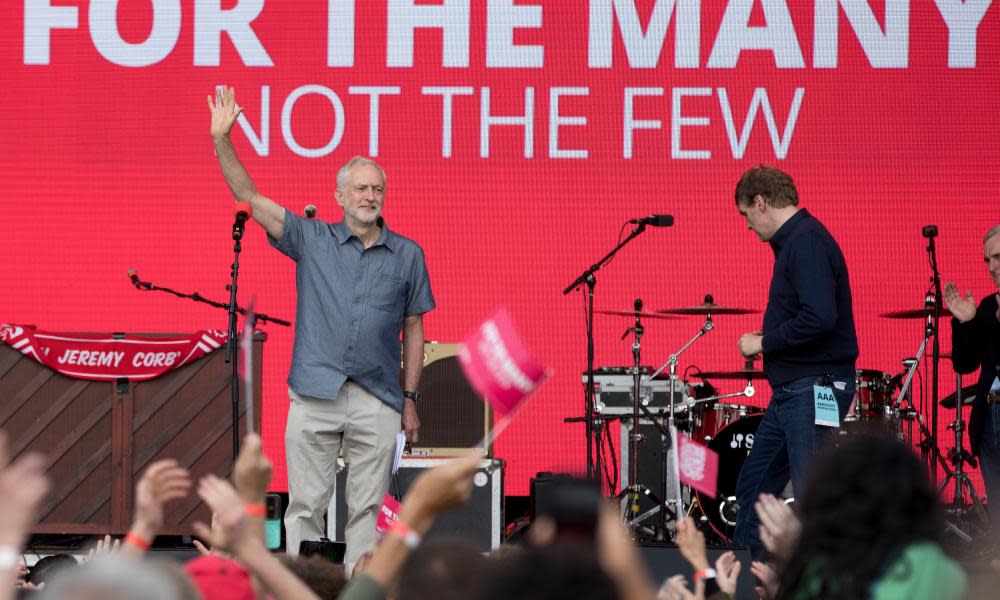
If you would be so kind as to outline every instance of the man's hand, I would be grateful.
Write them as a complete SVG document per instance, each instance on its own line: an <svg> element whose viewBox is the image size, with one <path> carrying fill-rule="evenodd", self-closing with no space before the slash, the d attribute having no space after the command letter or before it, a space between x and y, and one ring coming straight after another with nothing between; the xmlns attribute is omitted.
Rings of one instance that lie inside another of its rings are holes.
<svg viewBox="0 0 1000 600"><path fill-rule="evenodd" d="M735 597L738 578L741 568L741 563L736 558L735 554L731 551L727 551L718 557L715 564L716 576L716 581L719 589L733 597Z"/></svg>
<svg viewBox="0 0 1000 600"><path fill-rule="evenodd" d="M148 540L152 540L164 524L164 506L168 501L187 496L191 486L190 474L173 459L165 459L153 463L146 470L135 486L135 507L131 531Z"/></svg>
<svg viewBox="0 0 1000 600"><path fill-rule="evenodd" d="M50 483L45 474L45 460L41 455L34 453L25 454L10 463L7 435L0 431L0 497L3 503L3 508L0 512L0 545L20 548L34 521L39 505L49 489Z"/></svg>
<svg viewBox="0 0 1000 600"><path fill-rule="evenodd" d="M217 89L216 99L208 95L207 100L211 113L211 122L210 133L213 138L228 136L239 115L243 109L236 103L234 89L230 87L222 86Z"/></svg>
<svg viewBox="0 0 1000 600"><path fill-rule="evenodd" d="M758 332L746 333L742 335L738 342L738 347L741 354L746 358L752 358L762 353L762 336L761 332L757 331Z"/></svg>
<svg viewBox="0 0 1000 600"><path fill-rule="evenodd" d="M412 443L418 442L418 435L420 424L415 402L409 398L404 398L404 405L401 417L401 427L405 435L407 442Z"/></svg>
<svg viewBox="0 0 1000 600"><path fill-rule="evenodd" d="M801 522L789 506L783 501L769 494L761 494L753 507L760 520L760 538L767 550L780 559L788 558L796 545L801 531Z"/></svg>
<svg viewBox="0 0 1000 600"><path fill-rule="evenodd" d="M751 571L755 578L759 580L762 584L761 586L756 586L755 590L759 598L770 599L776 598L779 589L780 579L775 570L769 565L765 563L756 561L752 561L751 566Z"/></svg>
<svg viewBox="0 0 1000 600"><path fill-rule="evenodd" d="M946 306L953 316L963 323L967 322L973 319L976 313L976 305L971 291L966 291L967 297L963 298L954 283L948 282L943 289L943 298Z"/></svg>
<svg viewBox="0 0 1000 600"><path fill-rule="evenodd" d="M239 455L234 467L233 480L238 493L245 504L259 504L264 503L268 487L271 480L273 470L271 461L262 453L262 442L259 435L251 433L246 435L243 439Z"/></svg>
<svg viewBox="0 0 1000 600"><path fill-rule="evenodd" d="M244 504L236 490L230 483L210 473L199 481L197 493L213 512L213 527L211 528L200 522L194 524L195 530L199 537L209 542L213 550L218 549L231 553L239 557L241 551L252 550L255 543L263 548L263 543L256 539L253 533L251 524L244 511Z"/></svg>
<svg viewBox="0 0 1000 600"><path fill-rule="evenodd" d="M696 572L709 568L709 562L707 557L704 534L696 527L691 517L687 517L676 523L676 543L682 555L689 563Z"/></svg>

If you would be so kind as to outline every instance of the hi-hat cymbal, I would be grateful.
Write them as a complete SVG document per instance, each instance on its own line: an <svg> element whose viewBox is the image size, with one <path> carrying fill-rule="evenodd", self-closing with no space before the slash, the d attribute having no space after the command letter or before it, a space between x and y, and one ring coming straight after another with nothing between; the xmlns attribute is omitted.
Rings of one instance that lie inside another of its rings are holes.
<svg viewBox="0 0 1000 600"><path fill-rule="evenodd" d="M763 380L767 378L764 372L756 369L748 369L747 368L730 371L706 371L694 374L701 379L727 379L744 380Z"/></svg>
<svg viewBox="0 0 1000 600"><path fill-rule="evenodd" d="M727 314L735 315L740 314L750 314L759 313L760 311L756 309L729 307L718 304L714 303L704 303L694 306L663 309L655 311L658 313L684 315L706 315L710 314L714 315Z"/></svg>
<svg viewBox="0 0 1000 600"><path fill-rule="evenodd" d="M962 388L962 404L965 406L973 404L975 400L976 384ZM941 400L939 404L944 408L953 409L956 407L957 395L957 391L953 393Z"/></svg>
<svg viewBox="0 0 1000 600"><path fill-rule="evenodd" d="M595 309L594 312L599 314L619 316L670 320L679 319L679 317L653 312L629 310L599 310Z"/></svg>
<svg viewBox="0 0 1000 600"><path fill-rule="evenodd" d="M899 310L881 313L879 316L883 318L898 319L914 319L925 318L929 311L925 308L915 309ZM942 307L937 310L937 316L947 316L951 313L946 309ZM934 316L934 310L930 311L931 316Z"/></svg>

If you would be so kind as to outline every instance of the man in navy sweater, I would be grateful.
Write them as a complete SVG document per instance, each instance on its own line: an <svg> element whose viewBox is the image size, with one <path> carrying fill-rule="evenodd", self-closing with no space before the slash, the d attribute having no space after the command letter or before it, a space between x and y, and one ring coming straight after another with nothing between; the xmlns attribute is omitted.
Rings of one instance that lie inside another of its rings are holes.
<svg viewBox="0 0 1000 600"><path fill-rule="evenodd" d="M763 355L763 368L772 389L771 399L754 439L752 448L738 478L736 496L739 508L733 542L750 546L755 559L764 554L759 534L760 523L753 506L761 493L779 495L790 480L796 496L802 494L814 455L836 431L853 398L855 386L855 363L858 351L847 266L839 246L825 227L807 211L798 207L798 194L791 176L776 168L762 164L745 172L735 190L735 202L747 225L762 241L769 243L776 257L762 330L744 334L738 341L739 350L747 359Z"/></svg>

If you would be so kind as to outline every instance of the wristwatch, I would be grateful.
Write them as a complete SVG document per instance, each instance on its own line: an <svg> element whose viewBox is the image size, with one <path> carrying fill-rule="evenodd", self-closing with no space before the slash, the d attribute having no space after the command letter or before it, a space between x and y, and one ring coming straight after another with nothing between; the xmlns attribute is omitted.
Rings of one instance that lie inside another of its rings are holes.
<svg viewBox="0 0 1000 600"><path fill-rule="evenodd" d="M415 404L420 402L421 398L420 392L412 391L403 391L403 397L411 399Z"/></svg>

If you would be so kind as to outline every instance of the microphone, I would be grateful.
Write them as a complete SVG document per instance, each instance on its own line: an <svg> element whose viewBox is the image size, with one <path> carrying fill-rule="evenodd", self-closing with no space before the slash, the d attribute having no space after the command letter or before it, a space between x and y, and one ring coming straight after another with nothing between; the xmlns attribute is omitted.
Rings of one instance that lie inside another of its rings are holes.
<svg viewBox="0 0 1000 600"><path fill-rule="evenodd" d="M309 204L304 207L304 214L307 219L314 219L317 214L317 208L314 204Z"/></svg>
<svg viewBox="0 0 1000 600"><path fill-rule="evenodd" d="M927 225L922 228L922 236L926 238L931 239L938 235L938 229L936 225Z"/></svg>
<svg viewBox="0 0 1000 600"><path fill-rule="evenodd" d="M641 225L650 225L656 227L668 227L674 225L674 218L672 215L660 214L656 214L637 219L632 219L627 223Z"/></svg>
<svg viewBox="0 0 1000 600"><path fill-rule="evenodd" d="M253 214L252 206L246 202L239 202L235 204L234 209L235 220L232 231L232 236L233 240L239 241L243 236L246 221Z"/></svg>
<svg viewBox="0 0 1000 600"><path fill-rule="evenodd" d="M140 282L137 273L137 269L129 269L127 273L129 278L132 283L137 289L141 289Z"/></svg>

